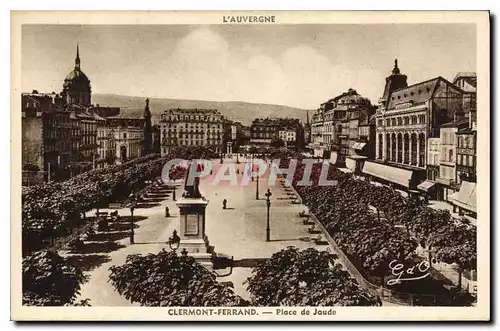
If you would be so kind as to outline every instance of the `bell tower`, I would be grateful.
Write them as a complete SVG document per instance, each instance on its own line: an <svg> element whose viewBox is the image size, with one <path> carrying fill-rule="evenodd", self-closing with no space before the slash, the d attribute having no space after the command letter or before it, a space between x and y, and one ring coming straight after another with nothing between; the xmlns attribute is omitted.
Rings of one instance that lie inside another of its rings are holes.
<svg viewBox="0 0 500 331"><path fill-rule="evenodd" d="M392 71L390 76L386 77L386 82L384 92L381 101L386 107L391 93L396 90L407 87L407 75L401 74L398 65L398 61L396 58L394 61L394 67Z"/></svg>

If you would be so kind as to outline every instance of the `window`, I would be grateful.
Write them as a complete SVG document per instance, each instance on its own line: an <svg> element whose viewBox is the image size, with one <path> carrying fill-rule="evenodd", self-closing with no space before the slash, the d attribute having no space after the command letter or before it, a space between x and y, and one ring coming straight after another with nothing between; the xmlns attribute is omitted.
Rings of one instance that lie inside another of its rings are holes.
<svg viewBox="0 0 500 331"><path fill-rule="evenodd" d="M473 167L474 167L473 157L472 155L468 155L468 166Z"/></svg>
<svg viewBox="0 0 500 331"><path fill-rule="evenodd" d="M123 133L123 139L126 139L127 138L127 134L125 133Z"/></svg>
<svg viewBox="0 0 500 331"><path fill-rule="evenodd" d="M434 154L434 165L438 165L439 164L438 159L438 154Z"/></svg>
<svg viewBox="0 0 500 331"><path fill-rule="evenodd" d="M451 148L449 151L449 162L453 162L453 151Z"/></svg>

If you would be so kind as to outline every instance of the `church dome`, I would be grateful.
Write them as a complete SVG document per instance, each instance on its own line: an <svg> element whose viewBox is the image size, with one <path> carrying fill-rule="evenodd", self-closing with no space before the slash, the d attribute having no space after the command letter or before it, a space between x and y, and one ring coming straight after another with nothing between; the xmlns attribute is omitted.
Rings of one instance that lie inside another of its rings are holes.
<svg viewBox="0 0 500 331"><path fill-rule="evenodd" d="M63 89L66 90L71 90L85 92L90 91L90 81L83 71L81 70L80 65L79 49L77 45L77 53L75 61L75 66L73 70L68 74L64 80Z"/></svg>
<svg viewBox="0 0 500 331"><path fill-rule="evenodd" d="M72 89L75 88L79 89L86 88L90 88L90 81L86 75L79 69L76 68L70 72L66 77L64 81L63 87Z"/></svg>

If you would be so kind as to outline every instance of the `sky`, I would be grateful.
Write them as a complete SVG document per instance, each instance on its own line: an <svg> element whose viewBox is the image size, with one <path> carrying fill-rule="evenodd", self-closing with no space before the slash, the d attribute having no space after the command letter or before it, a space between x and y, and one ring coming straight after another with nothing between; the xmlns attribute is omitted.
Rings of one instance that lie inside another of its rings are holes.
<svg viewBox="0 0 500 331"><path fill-rule="evenodd" d="M323 102L352 88L376 104L383 92L386 77L390 74L396 57L402 73L407 74L409 85L439 76L452 80L460 71L476 71L476 26L469 24L384 24L360 25L332 24L328 25L124 25L24 25L22 31L22 92L29 92L35 89L41 92L60 92L64 78L73 69L77 42L80 46L81 67L91 81L93 93L108 93L133 96L218 101L241 101L284 105L307 109L316 109Z"/></svg>

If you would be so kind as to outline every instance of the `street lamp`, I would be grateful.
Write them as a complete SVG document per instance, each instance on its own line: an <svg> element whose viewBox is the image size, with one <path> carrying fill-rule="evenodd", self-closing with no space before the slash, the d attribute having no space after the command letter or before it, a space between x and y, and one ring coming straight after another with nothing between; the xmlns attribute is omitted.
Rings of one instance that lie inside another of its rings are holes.
<svg viewBox="0 0 500 331"><path fill-rule="evenodd" d="M177 231L174 229L172 236L169 237L168 243L171 250L175 253L178 248L179 248L180 242L180 238L177 234Z"/></svg>
<svg viewBox="0 0 500 331"><path fill-rule="evenodd" d="M134 215L133 215L135 207L136 207L136 200L134 194L131 193L129 196L130 200L131 198L130 209L131 214L130 225L130 244L134 244L135 243L134 240Z"/></svg>
<svg viewBox="0 0 500 331"><path fill-rule="evenodd" d="M260 170L257 170L256 185L256 200L259 200L259 173L258 171Z"/></svg>
<svg viewBox="0 0 500 331"><path fill-rule="evenodd" d="M266 198L267 210L267 218L266 237L266 242L269 242L270 240L270 208L271 204L270 197L273 195L268 187L267 193L265 194Z"/></svg>

